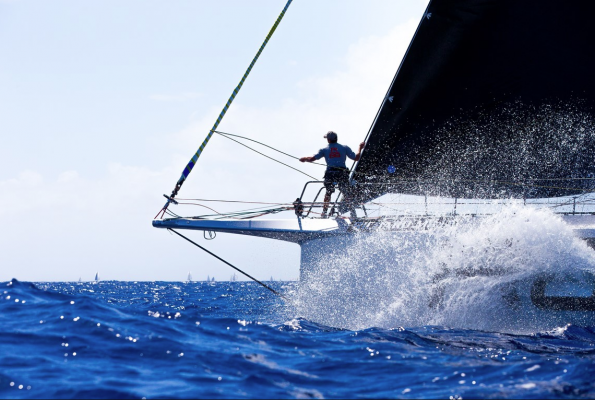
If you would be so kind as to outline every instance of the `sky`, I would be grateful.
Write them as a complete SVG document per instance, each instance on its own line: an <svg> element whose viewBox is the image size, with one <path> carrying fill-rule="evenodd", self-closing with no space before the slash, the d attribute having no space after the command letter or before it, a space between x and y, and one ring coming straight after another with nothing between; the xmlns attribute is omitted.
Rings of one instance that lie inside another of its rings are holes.
<svg viewBox="0 0 595 400"><path fill-rule="evenodd" d="M0 280L59 281L91 280L97 271L103 280L181 281L190 273L198 280L211 276L219 280L228 280L234 271L174 235L151 226L152 219L164 203L163 193L170 193L186 164L203 140L285 4L285 0L167 0L53 0L0 0L0 225ZM218 129L258 140L296 156L309 156L325 145L323 134L332 129L339 134L339 141L354 148L364 139L426 7L428 0L294 0ZM292 202L309 179L221 137L213 136L178 197L269 202ZM300 246L280 241L220 233L216 239L205 243L201 232L188 232L189 236L215 253L260 279L296 280L299 275ZM321 178L324 168L281 157L281 161ZM183 215L200 215L209 210L179 206L172 210ZM220 211L232 210L229 205L208 204Z"/></svg>

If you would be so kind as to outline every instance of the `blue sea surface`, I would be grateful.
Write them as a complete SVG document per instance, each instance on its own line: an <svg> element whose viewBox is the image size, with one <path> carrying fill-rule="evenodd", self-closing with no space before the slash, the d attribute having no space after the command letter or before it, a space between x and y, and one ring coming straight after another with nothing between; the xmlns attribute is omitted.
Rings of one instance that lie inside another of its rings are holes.
<svg viewBox="0 0 595 400"><path fill-rule="evenodd" d="M429 326L354 331L331 328L298 317L290 304L252 282L157 282L25 283L14 280L0 284L0 398L380 398L595 398L595 328L568 326L549 332L519 335ZM273 282L274 289L289 294L295 289L297 283Z"/></svg>

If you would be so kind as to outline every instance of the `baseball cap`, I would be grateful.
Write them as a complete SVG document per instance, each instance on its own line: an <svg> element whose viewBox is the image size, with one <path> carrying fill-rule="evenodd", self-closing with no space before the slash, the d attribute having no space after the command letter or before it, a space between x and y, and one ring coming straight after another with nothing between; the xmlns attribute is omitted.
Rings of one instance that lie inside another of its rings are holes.
<svg viewBox="0 0 595 400"><path fill-rule="evenodd" d="M337 140L338 136L336 135L338 134L333 131L328 131L324 136L324 138L332 140Z"/></svg>

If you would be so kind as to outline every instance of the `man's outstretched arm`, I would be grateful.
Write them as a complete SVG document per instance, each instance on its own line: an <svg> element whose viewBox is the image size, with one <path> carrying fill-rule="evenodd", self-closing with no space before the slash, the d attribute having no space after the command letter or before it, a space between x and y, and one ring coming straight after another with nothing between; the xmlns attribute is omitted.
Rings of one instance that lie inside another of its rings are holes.
<svg viewBox="0 0 595 400"><path fill-rule="evenodd" d="M312 162L316 161L316 158L313 156L309 156L311 157L303 157L299 159L299 161L304 162Z"/></svg>
<svg viewBox="0 0 595 400"><path fill-rule="evenodd" d="M359 146L359 150L354 159L355 162L359 161L361 157L361 153L365 145L365 142L361 142Z"/></svg>

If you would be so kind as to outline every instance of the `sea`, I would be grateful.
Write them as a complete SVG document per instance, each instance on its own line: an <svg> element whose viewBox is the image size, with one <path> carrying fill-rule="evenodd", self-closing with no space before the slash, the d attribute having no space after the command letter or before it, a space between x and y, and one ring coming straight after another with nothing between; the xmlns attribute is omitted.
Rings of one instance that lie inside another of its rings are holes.
<svg viewBox="0 0 595 400"><path fill-rule="evenodd" d="M448 225L430 235L395 237L387 234L352 236L354 241L342 259L323 257L302 282L263 282L280 295L252 281L218 282L24 282L15 280L0 283L0 398L447 398L595 398L595 318L592 312L583 313L580 319L561 313L542 311L527 306L530 277L543 273L564 275L575 288L595 271L595 253L552 211L513 208L476 222Z"/></svg>
<svg viewBox="0 0 595 400"><path fill-rule="evenodd" d="M253 282L127 282L109 281L74 283L33 283L14 280L0 284L0 398L384 398L595 398L595 328L570 325L531 334L516 334L435 326L352 329L337 328L300 317L294 305ZM290 297L297 289L297 282L269 282L274 289Z"/></svg>

